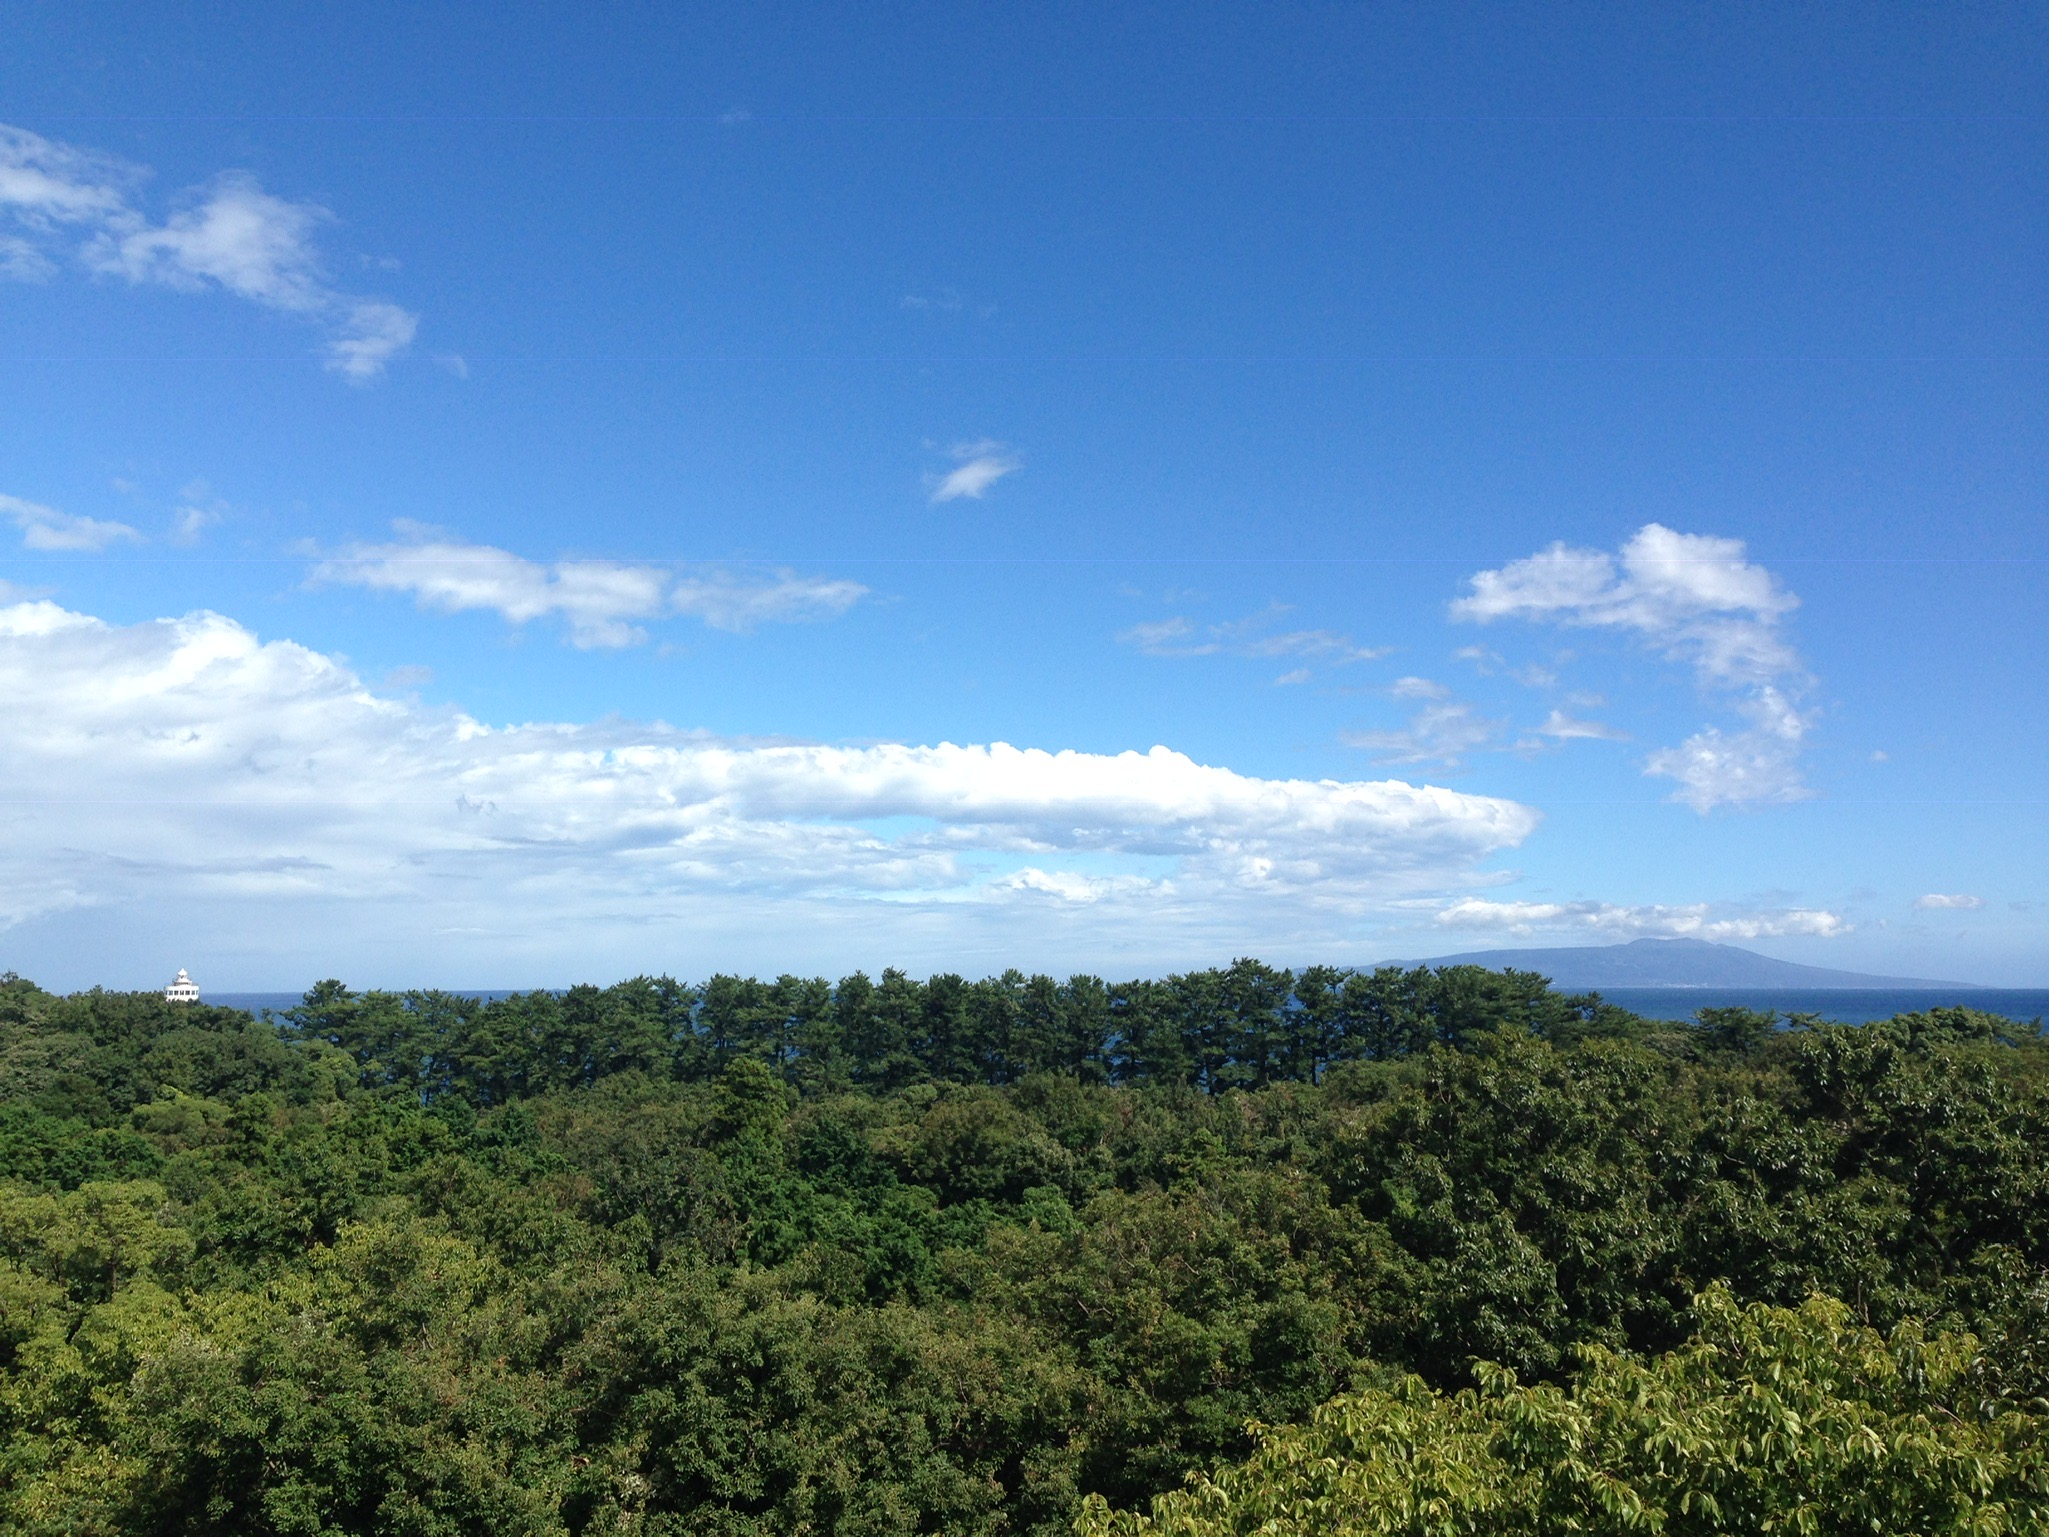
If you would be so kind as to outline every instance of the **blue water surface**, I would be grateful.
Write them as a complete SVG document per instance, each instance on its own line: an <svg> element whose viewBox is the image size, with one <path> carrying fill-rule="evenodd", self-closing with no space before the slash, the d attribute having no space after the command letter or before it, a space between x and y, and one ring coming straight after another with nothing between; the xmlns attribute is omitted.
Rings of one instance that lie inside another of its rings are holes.
<svg viewBox="0 0 2049 1537"><path fill-rule="evenodd" d="M1956 988L1937 990L1883 990L1722 989L1708 987L1601 990L1603 999L1646 1017L1690 1021L1701 1008L1737 1006L1789 1014L1813 1014L1831 1022L1866 1023L1904 1013L1960 1005L2022 1021L2039 1020L2049 1015L2049 989Z"/></svg>

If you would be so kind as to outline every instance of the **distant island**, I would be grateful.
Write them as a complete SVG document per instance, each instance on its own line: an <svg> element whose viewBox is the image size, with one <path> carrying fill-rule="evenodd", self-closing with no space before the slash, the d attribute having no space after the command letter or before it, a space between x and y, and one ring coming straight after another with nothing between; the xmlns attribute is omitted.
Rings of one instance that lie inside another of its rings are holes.
<svg viewBox="0 0 2049 1537"><path fill-rule="evenodd" d="M1616 945L1491 950L1438 957L1421 962L1434 967L1465 964L1541 972L1562 990L1579 991L1609 988L1747 988L1873 990L1978 988L1979 984L1865 974L1782 961L1733 946L1683 938L1665 939L1646 938Z"/></svg>

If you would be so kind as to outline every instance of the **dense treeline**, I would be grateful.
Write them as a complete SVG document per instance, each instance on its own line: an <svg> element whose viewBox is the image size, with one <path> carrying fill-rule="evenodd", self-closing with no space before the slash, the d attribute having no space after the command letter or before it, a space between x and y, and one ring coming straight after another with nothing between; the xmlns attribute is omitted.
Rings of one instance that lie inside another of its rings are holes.
<svg viewBox="0 0 2049 1537"><path fill-rule="evenodd" d="M1285 1081L1318 1082L1335 1063L1400 1057L1513 1025L1554 1041L1630 1031L1641 1023L1593 995L1561 996L1539 974L1474 967L1282 970L1241 959L1228 968L1110 985L1094 977L1003 976L974 982L945 973L922 982L890 969L876 982L858 973L837 983L785 975L772 983L722 974L695 989L665 977L485 1001L442 992L351 994L339 981L319 983L290 1017L299 1032L337 1046L358 1061L366 1086L411 1089L427 1103L452 1094L483 1108L632 1071L685 1082L715 1077L736 1058L755 1058L799 1090L894 1089L925 1080L1006 1085L1046 1072L1090 1083L1186 1083L1212 1093Z"/></svg>
<svg viewBox="0 0 2049 1537"><path fill-rule="evenodd" d="M1123 986L1032 978L635 982L493 1001L318 987L277 1027L231 1010L0 982L0 1525L25 1532L1065 1533L1092 1494L1126 1510L1254 1447L1247 1422L1304 1423L1333 1396L1459 1392L1486 1361L1545 1392L1584 1390L1587 1348L1649 1360L1714 1323L1699 1295L1798 1309L1817 1291L1842 1299L1862 1328L1971 1330L1967 1389L1944 1412L2008 1430L2049 1410L2049 1050L2038 1029L1955 1008L1853 1028L1721 1010L1694 1027L1649 1022L1525 976L1469 970L1286 973L1243 961L1226 970Z"/></svg>

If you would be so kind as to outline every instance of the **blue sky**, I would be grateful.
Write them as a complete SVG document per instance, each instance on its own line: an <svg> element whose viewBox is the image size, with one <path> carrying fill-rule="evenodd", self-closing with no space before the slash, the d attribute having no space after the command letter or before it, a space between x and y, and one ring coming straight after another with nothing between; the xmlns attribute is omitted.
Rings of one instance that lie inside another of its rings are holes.
<svg viewBox="0 0 2049 1537"><path fill-rule="evenodd" d="M55 985L146 984L184 964L213 989L358 984L536 985L646 971L1047 968L1134 975L1255 953L1294 964L1689 933L1829 966L2020 984L2049 983L2044 632L2046 27L2037 7L1092 7L216 7L181 15L81 3L15 6L0 28L0 963Z"/></svg>

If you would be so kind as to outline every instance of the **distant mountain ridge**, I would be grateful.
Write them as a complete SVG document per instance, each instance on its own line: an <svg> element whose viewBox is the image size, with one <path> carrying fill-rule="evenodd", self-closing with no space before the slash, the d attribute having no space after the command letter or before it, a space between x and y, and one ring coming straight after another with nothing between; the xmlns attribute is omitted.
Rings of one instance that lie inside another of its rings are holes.
<svg viewBox="0 0 2049 1537"><path fill-rule="evenodd" d="M1608 988L1791 988L1857 990L1936 988L1976 989L1978 984L1866 974L1781 961L1736 947L1685 938L1667 939L1644 938L1616 945L1492 950L1437 957L1420 963L1435 967L1465 964L1542 972L1560 990L1579 991Z"/></svg>

